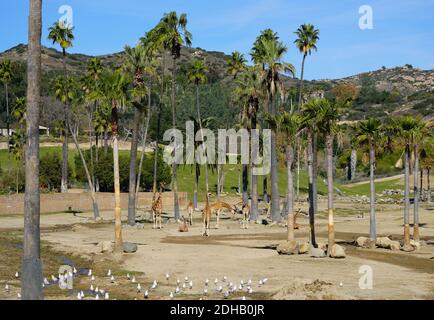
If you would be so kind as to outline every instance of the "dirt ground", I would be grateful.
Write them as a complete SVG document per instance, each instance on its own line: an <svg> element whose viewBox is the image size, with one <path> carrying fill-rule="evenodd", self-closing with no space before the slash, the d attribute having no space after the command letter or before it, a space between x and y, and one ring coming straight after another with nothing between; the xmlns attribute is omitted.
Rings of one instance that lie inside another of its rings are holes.
<svg viewBox="0 0 434 320"><path fill-rule="evenodd" d="M359 236L369 234L369 205L343 202L336 203L337 211L335 219L336 240L346 248L347 257L343 259L312 258L307 255L279 256L274 248L286 240L286 230L284 226L274 225L251 224L247 230L241 229L239 218L235 220L228 216L221 220L220 229L215 229L215 218L211 223L210 237L201 237L200 213L195 213L195 222L187 234L178 232L178 225L171 220L160 230L153 230L150 223L145 224L143 229L127 227L123 229L123 240L138 244L138 251L133 254L125 254L121 257L110 254L101 254L97 242L114 240L113 212L103 212L104 223L91 223L91 212L75 215L64 213L41 215L42 241L49 244L54 253L71 255L84 265L75 265L85 270L91 265L94 269L96 280L92 282L85 274L77 278L77 286L69 292L57 293L47 297L76 299L76 293L92 284L110 291L113 299L144 299L143 290L149 290L149 299L169 299L169 292L175 292L176 280L180 280L181 294L175 294L175 299L223 299L229 283L239 286L242 279L246 283L251 279L253 292L247 293L246 286L229 296L229 299L239 299L244 296L248 299L434 299L434 207L422 206L420 214L422 223L421 234L426 243L417 251L409 253L378 249L373 250L356 248L352 243ZM395 205L378 205L377 218L377 234L398 240L402 239L402 207ZM326 202L321 199L316 221L317 241L327 243ZM22 229L23 221L20 216L0 216L0 235ZM362 276L359 272L361 266L369 266L373 272L373 289L362 289L358 286ZM16 270L10 270L11 276L0 280L0 284L7 282L14 283L14 290L8 293L0 286L0 299L14 299L19 289L19 281L11 279ZM297 221L302 227L295 232L297 240L308 242L308 220L302 215ZM135 285L125 277L127 273L136 275L143 289L139 294ZM193 284L193 288L181 289L186 276ZM106 274L109 268L117 276L113 283ZM205 279L209 279L208 294L203 294ZM159 283L157 289L148 289L154 279ZM0 259L0 267L7 258L3 255ZM260 285L259 280L268 278L266 284ZM224 288L221 293L216 290L220 285ZM44 276L50 278L50 274L44 271ZM94 298L91 294L85 293L88 298ZM214 285L214 279L218 279L218 285ZM167 272L170 276L168 281L165 276ZM306 210L306 204L302 204L302 209Z"/></svg>

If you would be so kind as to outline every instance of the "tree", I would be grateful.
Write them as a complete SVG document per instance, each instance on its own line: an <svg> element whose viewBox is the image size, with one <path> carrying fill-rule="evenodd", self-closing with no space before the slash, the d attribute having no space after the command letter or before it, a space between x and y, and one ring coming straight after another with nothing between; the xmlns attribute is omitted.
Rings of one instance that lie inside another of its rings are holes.
<svg viewBox="0 0 434 320"><path fill-rule="evenodd" d="M8 59L4 59L0 64L0 81L3 82L4 86L5 93L6 109L6 123L7 129L8 149L8 153L10 150L10 118L9 105L8 84L11 82L12 78L12 65L10 60Z"/></svg>
<svg viewBox="0 0 434 320"><path fill-rule="evenodd" d="M381 125L381 121L376 118L369 117L368 120L359 123L356 130L356 140L359 145L367 145L369 150L370 168L370 237L373 241L377 239L376 224L376 218L375 205L376 201L375 180L376 147L381 136L382 130Z"/></svg>
<svg viewBox="0 0 434 320"><path fill-rule="evenodd" d="M287 240L289 241L294 240L294 183L293 176L294 154L294 145L297 136L301 127L301 123L302 117L297 113L293 112L291 113L287 112L283 112L278 116L277 121L279 127L281 131L285 133L286 139L286 153L287 175L287 192L286 196L287 232Z"/></svg>
<svg viewBox="0 0 434 320"><path fill-rule="evenodd" d="M49 32L48 39L52 41L53 44L59 44L62 50L63 62L63 79L65 83L63 88L66 88L67 75L66 58L67 56L66 49L72 47L72 42L74 39L73 28L63 22L57 21L49 28ZM68 131L67 129L64 131L63 154L63 161L61 187L61 192L63 193L67 192L68 188ZM67 111L68 105L64 102L64 126L66 129L68 127L67 120ZM66 93L63 95L66 96Z"/></svg>
<svg viewBox="0 0 434 320"><path fill-rule="evenodd" d="M40 103L41 81L41 40L42 18L42 0L30 0L28 53L27 60L27 110L26 133L26 162L25 166L26 176L25 186L24 217L23 256L21 278L21 292L23 300L39 300L43 299L42 280L42 264L40 254L40 202L39 179L39 123Z"/></svg>
<svg viewBox="0 0 434 320"><path fill-rule="evenodd" d="M185 43L187 46L191 46L192 35L187 29L187 14L182 14L178 17L177 12L173 11L172 12L166 13L161 20L154 31L157 39L156 43L163 44L164 47L170 51L172 59L172 90L171 94L172 114L172 123L173 129L176 129L176 79L177 59L179 59L181 55L181 48ZM180 219L179 204L177 189L177 161L173 161L173 181L174 203L174 214L176 220Z"/></svg>
<svg viewBox="0 0 434 320"><path fill-rule="evenodd" d="M268 102L268 110L272 116L276 116L275 96L279 88L280 82L279 72L288 72L294 74L295 72L293 65L282 62L283 56L288 49L279 41L277 35L273 34L273 37L263 36L264 35L259 36L253 50L253 57L256 64L261 63L263 64L264 71L264 78L263 80L266 87ZM280 198L278 184L277 157L276 152L276 130L272 128L271 131L271 190L272 194L271 209L271 213L273 222L280 222L281 218L280 211Z"/></svg>
<svg viewBox="0 0 434 320"><path fill-rule="evenodd" d="M233 51L235 52L232 52L231 57L226 59L227 66L226 69L227 73L234 77L232 78L235 80L240 73L246 70L246 65L247 61L244 56L244 55L237 51Z"/></svg>
<svg viewBox="0 0 434 320"><path fill-rule="evenodd" d="M207 79L206 73L208 70L206 66L202 61L198 60L193 60L189 66L187 72L187 77L189 82L195 86L196 92L197 123L201 133L202 141L204 141L202 122L199 99L199 90L200 84L205 83ZM209 192L209 186L208 165L208 161L206 153L209 151L207 149L206 152L204 147L206 161L204 166L206 183L206 194L210 193ZM197 207L197 190L196 188L194 195L194 203L196 209ZM197 187L197 181L195 181L195 186ZM195 173L197 174L197 168ZM198 177L196 174L196 179Z"/></svg>
<svg viewBox="0 0 434 320"><path fill-rule="evenodd" d="M119 156L118 135L118 108L125 106L127 98L127 93L129 84L126 78L118 69L114 71L106 71L102 78L102 84L100 90L100 95L103 100L111 106L111 127L113 139L113 161L115 200L115 250L120 253L123 249L122 232L122 228L120 194Z"/></svg>

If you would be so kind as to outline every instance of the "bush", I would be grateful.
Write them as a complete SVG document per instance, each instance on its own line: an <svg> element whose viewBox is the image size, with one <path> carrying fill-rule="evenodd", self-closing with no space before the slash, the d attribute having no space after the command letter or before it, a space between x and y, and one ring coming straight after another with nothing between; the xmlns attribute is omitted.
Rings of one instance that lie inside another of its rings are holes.
<svg viewBox="0 0 434 320"><path fill-rule="evenodd" d="M114 192L113 153L112 148L109 148L106 156L104 156L103 149L99 150L99 160L94 167L94 174L99 184L99 188L101 192ZM151 190L153 185L153 175L154 153L145 155L142 168L141 181L140 185L142 190ZM129 189L129 171L130 159L129 155L120 155L119 158L120 183L121 191L126 193ZM169 183L171 180L171 172L170 168L163 160L163 155L161 150L159 151L158 158L157 185L161 182L165 184ZM75 156L76 176L77 181L87 183L87 180L82 162L79 155ZM90 171L92 170L90 162L90 150L87 150L83 153ZM140 154L137 160L137 168L140 160ZM94 148L94 156L96 151Z"/></svg>
<svg viewBox="0 0 434 320"><path fill-rule="evenodd" d="M0 169L0 193L23 192L25 187L25 181L24 168L21 166L17 167L13 167L8 169Z"/></svg>
<svg viewBox="0 0 434 320"><path fill-rule="evenodd" d="M62 159L59 154L55 153L49 153L40 158L40 187L49 191L59 191L61 186L62 168ZM72 176L72 170L69 164L68 166L68 179L70 180Z"/></svg>

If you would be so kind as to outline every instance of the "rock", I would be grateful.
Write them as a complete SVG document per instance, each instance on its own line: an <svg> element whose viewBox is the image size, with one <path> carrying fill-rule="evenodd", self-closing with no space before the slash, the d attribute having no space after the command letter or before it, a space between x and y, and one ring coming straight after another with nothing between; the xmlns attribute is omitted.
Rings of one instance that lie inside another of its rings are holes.
<svg viewBox="0 0 434 320"><path fill-rule="evenodd" d="M103 217L100 216L96 218L95 221L99 223L102 222L103 222Z"/></svg>
<svg viewBox="0 0 434 320"><path fill-rule="evenodd" d="M392 241L390 245L390 249L394 251L399 251L401 247L399 241Z"/></svg>
<svg viewBox="0 0 434 320"><path fill-rule="evenodd" d="M403 245L401 248L402 251L407 252L411 252L415 250L415 249L416 248L411 245Z"/></svg>
<svg viewBox="0 0 434 320"><path fill-rule="evenodd" d="M141 223L136 223L136 226L135 224L136 229L140 230L144 229L145 225Z"/></svg>
<svg viewBox="0 0 434 320"><path fill-rule="evenodd" d="M328 249L328 244L326 243L318 243L317 246L318 244L318 248L324 251L327 251Z"/></svg>
<svg viewBox="0 0 434 320"><path fill-rule="evenodd" d="M359 237L358 239L357 237L356 243L358 247L371 249L375 248L376 244L376 241L366 237Z"/></svg>
<svg viewBox="0 0 434 320"><path fill-rule="evenodd" d="M318 258L322 258L326 257L326 255L325 251L320 248L318 248L310 247L309 253L310 255L310 257Z"/></svg>
<svg viewBox="0 0 434 320"><path fill-rule="evenodd" d="M305 254L309 252L309 243L300 243L299 246L299 254Z"/></svg>
<svg viewBox="0 0 434 320"><path fill-rule="evenodd" d="M410 240L410 245L414 247L416 249L414 250L419 250L421 246L420 242L414 240Z"/></svg>
<svg viewBox="0 0 434 320"><path fill-rule="evenodd" d="M298 254L299 250L299 245L297 241L293 240L280 244L277 248L277 251L279 255L289 255Z"/></svg>
<svg viewBox="0 0 434 320"><path fill-rule="evenodd" d="M123 245L123 252L126 253L134 253L136 252L138 248L136 244L128 242L124 242Z"/></svg>
<svg viewBox="0 0 434 320"><path fill-rule="evenodd" d="M114 244L110 241L103 241L97 244L101 253L109 253L113 252Z"/></svg>
<svg viewBox="0 0 434 320"><path fill-rule="evenodd" d="M330 254L331 257L334 258L344 258L346 257L345 250L343 247L337 244L334 244L332 247Z"/></svg>
<svg viewBox="0 0 434 320"><path fill-rule="evenodd" d="M147 222L152 222L153 220L152 213L150 212L146 212L142 214L141 219Z"/></svg>
<svg viewBox="0 0 434 320"><path fill-rule="evenodd" d="M378 238L377 239L376 244L379 248L390 249L390 247L393 242L392 240L387 237L380 237Z"/></svg>

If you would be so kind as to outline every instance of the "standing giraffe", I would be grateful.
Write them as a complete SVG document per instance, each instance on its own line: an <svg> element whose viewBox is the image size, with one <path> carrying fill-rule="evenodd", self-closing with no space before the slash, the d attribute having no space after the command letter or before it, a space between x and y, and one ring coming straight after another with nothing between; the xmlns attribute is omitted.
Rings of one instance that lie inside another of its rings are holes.
<svg viewBox="0 0 434 320"><path fill-rule="evenodd" d="M153 229L158 229L156 228L162 229L162 216L161 218L162 212L162 200L163 186L164 185L160 184L160 190L157 199L153 202L152 206L153 222Z"/></svg>
<svg viewBox="0 0 434 320"><path fill-rule="evenodd" d="M209 231L210 225L210 221L212 213L211 208L209 202L209 197L207 193L206 198L206 204L203 210L202 209L203 227L203 236L209 236L208 229Z"/></svg>
<svg viewBox="0 0 434 320"><path fill-rule="evenodd" d="M190 201L187 207L188 221L190 225L193 225L193 220L194 206L192 201Z"/></svg>

